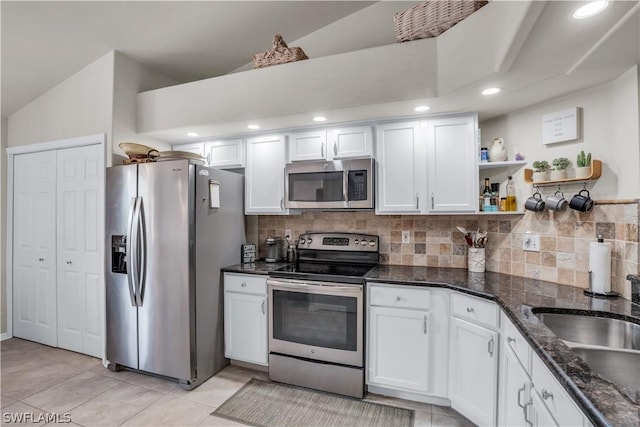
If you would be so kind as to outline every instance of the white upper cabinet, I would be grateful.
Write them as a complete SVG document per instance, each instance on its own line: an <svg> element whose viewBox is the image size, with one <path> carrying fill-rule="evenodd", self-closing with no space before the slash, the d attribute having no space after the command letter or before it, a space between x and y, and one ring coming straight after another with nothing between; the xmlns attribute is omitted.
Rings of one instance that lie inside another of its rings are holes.
<svg viewBox="0 0 640 427"><path fill-rule="evenodd" d="M347 127L334 129L329 131L328 150L329 154L335 159L340 159L362 157L373 157L373 136L371 126L358 126L356 127Z"/></svg>
<svg viewBox="0 0 640 427"><path fill-rule="evenodd" d="M248 138L246 142L247 152L247 161L245 173L245 214L285 214L289 212L284 207L284 172L286 147L284 135L271 135Z"/></svg>
<svg viewBox="0 0 640 427"><path fill-rule="evenodd" d="M293 133L289 135L288 143L289 151L289 162L309 160L336 160L354 158L364 158L373 156L372 130L371 126L354 126L325 130L313 130Z"/></svg>
<svg viewBox="0 0 640 427"><path fill-rule="evenodd" d="M378 125L376 151L377 169L376 180L377 184L376 213L381 214L408 213L413 214L420 213L424 203L425 179L424 171L425 157L425 142L418 121Z"/></svg>
<svg viewBox="0 0 640 427"><path fill-rule="evenodd" d="M289 162L308 160L323 160L327 159L327 132L324 130L313 130L315 131L299 132L290 134L288 138L289 150Z"/></svg>
<svg viewBox="0 0 640 427"><path fill-rule="evenodd" d="M478 207L478 172L477 115L461 115L426 121L427 145L427 180L428 212L432 213L449 212L476 212Z"/></svg>
<svg viewBox="0 0 640 427"><path fill-rule="evenodd" d="M208 166L222 169L235 168L241 168L245 166L245 157L244 140L240 137L239 139L208 141L204 142L204 151Z"/></svg>

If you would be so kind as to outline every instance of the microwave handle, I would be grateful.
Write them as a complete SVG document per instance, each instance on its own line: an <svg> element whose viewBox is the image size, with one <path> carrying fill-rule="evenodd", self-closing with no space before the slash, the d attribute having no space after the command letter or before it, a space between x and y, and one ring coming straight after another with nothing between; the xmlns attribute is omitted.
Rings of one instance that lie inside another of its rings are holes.
<svg viewBox="0 0 640 427"><path fill-rule="evenodd" d="M343 196L345 203L349 202L348 196L349 178L349 170L345 169L343 173L344 173L343 180Z"/></svg>

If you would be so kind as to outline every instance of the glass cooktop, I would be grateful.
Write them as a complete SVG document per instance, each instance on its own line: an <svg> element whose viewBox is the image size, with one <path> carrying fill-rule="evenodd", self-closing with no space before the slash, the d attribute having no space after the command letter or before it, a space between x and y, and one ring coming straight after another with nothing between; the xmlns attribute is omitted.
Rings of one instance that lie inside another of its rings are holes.
<svg viewBox="0 0 640 427"><path fill-rule="evenodd" d="M321 281L330 281L352 283L364 282L364 276L377 266L369 264L340 264L300 262L295 264L288 265L276 270L270 274L274 277L283 277Z"/></svg>

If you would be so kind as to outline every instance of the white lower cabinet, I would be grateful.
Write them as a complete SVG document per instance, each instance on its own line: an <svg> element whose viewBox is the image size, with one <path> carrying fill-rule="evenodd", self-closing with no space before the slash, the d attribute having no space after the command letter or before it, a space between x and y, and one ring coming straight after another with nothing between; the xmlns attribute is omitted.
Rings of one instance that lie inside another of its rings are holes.
<svg viewBox="0 0 640 427"><path fill-rule="evenodd" d="M266 276L224 273L224 322L225 344L225 357L236 360L261 365L268 366L268 344L267 309L268 311Z"/></svg>
<svg viewBox="0 0 640 427"><path fill-rule="evenodd" d="M498 358L498 341L499 335L496 331L454 316L451 326L451 339L450 392L451 406L476 424L484 426L496 424L496 417Z"/></svg>
<svg viewBox="0 0 640 427"><path fill-rule="evenodd" d="M513 324L503 313L501 317L501 327L503 338L501 354L499 414L499 426L523 426L527 427L536 426L586 426L590 424L580 410L544 364L517 330Z"/></svg>
<svg viewBox="0 0 640 427"><path fill-rule="evenodd" d="M428 401L430 396L437 398L446 398L447 390L447 378L446 374L448 360L446 331L448 323L448 293L444 291L435 291L430 289L406 286L380 285L368 285L369 306L368 319L367 383L370 391L417 400Z"/></svg>

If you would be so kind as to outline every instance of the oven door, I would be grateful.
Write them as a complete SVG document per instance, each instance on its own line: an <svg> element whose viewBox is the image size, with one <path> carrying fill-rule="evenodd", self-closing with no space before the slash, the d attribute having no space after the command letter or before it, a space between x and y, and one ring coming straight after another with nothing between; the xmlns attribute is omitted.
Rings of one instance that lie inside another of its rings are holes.
<svg viewBox="0 0 640 427"><path fill-rule="evenodd" d="M363 367L363 286L325 282L268 279L269 299L269 352L359 367Z"/></svg>

